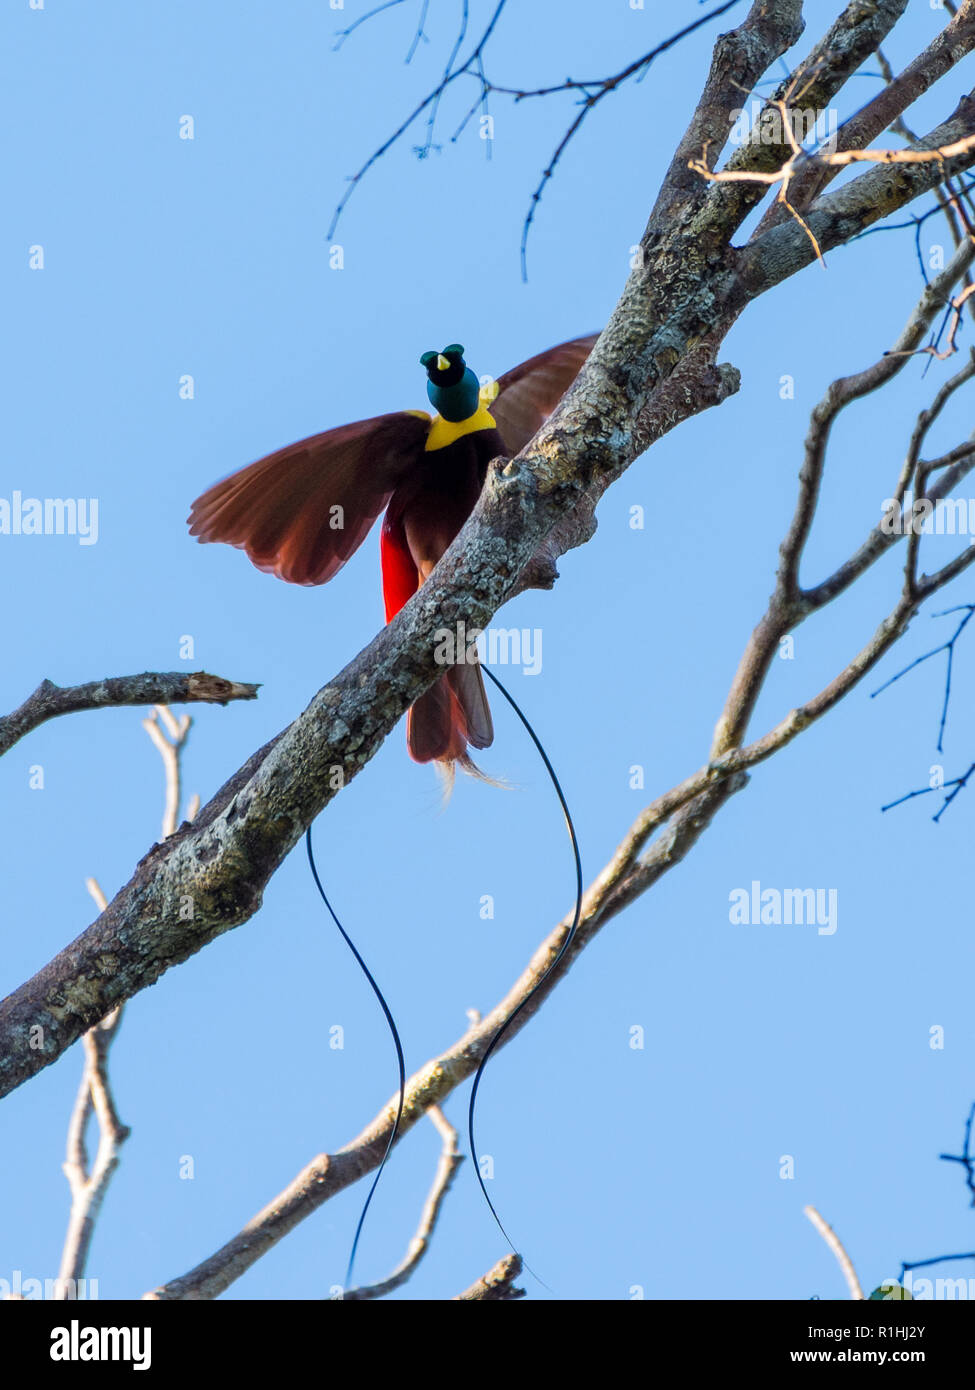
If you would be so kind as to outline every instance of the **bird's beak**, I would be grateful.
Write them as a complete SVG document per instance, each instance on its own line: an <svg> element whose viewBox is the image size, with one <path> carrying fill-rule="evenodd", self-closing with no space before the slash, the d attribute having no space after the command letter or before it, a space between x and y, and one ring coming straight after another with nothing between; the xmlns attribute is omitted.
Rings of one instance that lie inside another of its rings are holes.
<svg viewBox="0 0 975 1390"><path fill-rule="evenodd" d="M450 369L451 363L443 354L438 354L436 365L439 371L444 372Z"/></svg>

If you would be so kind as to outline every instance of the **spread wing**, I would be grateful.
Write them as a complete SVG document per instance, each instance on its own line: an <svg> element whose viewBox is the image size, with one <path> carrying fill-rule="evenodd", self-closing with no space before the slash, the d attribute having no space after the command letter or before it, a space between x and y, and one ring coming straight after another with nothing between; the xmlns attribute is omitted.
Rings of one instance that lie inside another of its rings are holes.
<svg viewBox="0 0 975 1390"><path fill-rule="evenodd" d="M315 585L327 582L358 548L394 490L421 457L431 422L429 416L420 412L397 412L339 427L283 448L253 463L215 484L193 503L188 520L191 534L203 542L223 542L243 549L258 568L293 583Z"/></svg>
<svg viewBox="0 0 975 1390"><path fill-rule="evenodd" d="M518 453L537 431L555 408L580 371L598 336L593 334L561 344L536 356L498 378L498 394L488 406L510 455Z"/></svg>

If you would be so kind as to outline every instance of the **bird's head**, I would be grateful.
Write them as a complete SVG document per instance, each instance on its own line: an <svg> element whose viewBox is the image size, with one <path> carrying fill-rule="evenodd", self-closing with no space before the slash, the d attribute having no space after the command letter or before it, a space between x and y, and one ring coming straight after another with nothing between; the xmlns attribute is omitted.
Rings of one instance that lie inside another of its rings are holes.
<svg viewBox="0 0 975 1390"><path fill-rule="evenodd" d="M451 344L440 353L432 351L425 352L420 360L428 375L427 391L429 399L441 416L448 421L458 423L468 419L476 413L479 407L480 384L475 374L466 364L464 358L464 348L458 344Z"/></svg>

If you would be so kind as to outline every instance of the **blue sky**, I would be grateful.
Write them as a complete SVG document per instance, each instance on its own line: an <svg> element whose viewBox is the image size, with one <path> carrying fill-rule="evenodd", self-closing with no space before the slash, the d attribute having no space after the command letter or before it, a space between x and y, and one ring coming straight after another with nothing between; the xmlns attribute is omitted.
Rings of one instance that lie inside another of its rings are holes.
<svg viewBox="0 0 975 1390"><path fill-rule="evenodd" d="M99 498L99 538L0 536L5 606L0 706L14 708L44 676L63 684L147 669L203 669L264 684L257 703L195 709L184 780L205 799L372 637L382 619L375 534L326 589L291 588L255 571L238 551L193 543L183 523L190 503L212 481L275 447L341 422L426 402L420 352L459 339L476 371L492 373L605 322L708 63L714 31L694 37L604 104L569 150L535 218L525 285L517 251L527 201L573 109L561 98L515 106L497 97L491 162L474 126L449 142L476 90L463 84L445 100L437 150L418 161L409 135L362 181L337 230L345 268L331 269L327 228L347 178L436 80L454 38L455 5L405 66L418 4L379 15L334 52L334 33L368 7L303 0L225 5L20 2L0 18L8 198L0 248L6 314L3 495ZM936 827L923 800L882 817L879 806L928 779L944 676L932 662L873 701L868 691L949 633L923 614L881 671L735 796L689 859L600 934L535 1021L493 1060L480 1092L479 1142L495 1163L492 1196L510 1233L556 1295L583 1299L844 1297L834 1261L801 1213L812 1202L843 1236L868 1288L912 1260L975 1245L960 1169L936 1158L957 1149L972 1096L970 802L965 795ZM721 353L742 370L741 393L663 440L604 497L595 540L565 557L555 592L519 596L501 621L543 633L541 674L500 670L546 743L576 818L587 879L595 876L643 804L700 765L741 650L768 597L811 409L832 378L869 365L899 332L920 286L911 233L890 233L837 252L752 307ZM228 1239L315 1154L344 1145L393 1093L396 1061L373 997L324 913L299 851L270 882L261 912L130 1002L111 1062L118 1108L132 1130L99 1223L89 1267L103 1297L130 1297L186 1271ZM320 870L337 909L385 988L412 1070L459 1036L467 1009L491 1007L571 900L572 866L555 800L520 726L495 697L497 741L482 761L511 791L463 781L444 811L433 772L408 761L400 728L315 826ZM2 992L15 988L92 920L86 876L114 894L159 832L162 774L136 709L58 719L2 759ZM69 1203L60 1164L81 1062L77 1047L0 1106L3 1175L0 1277L55 1274ZM509 8L487 52L498 85L534 85L615 71L699 11L697 6L541 0ZM957 365L915 362L885 398L852 409L838 426L804 578L817 579L852 549L880 513L915 413ZM825 684L874 631L898 589L896 559L797 635L793 661L777 661L752 725L758 734ZM229 1291L231 1298L319 1298L342 1278L363 1185L322 1208ZM401 1296L442 1299L462 1289L506 1252L466 1163L451 1191L431 1254ZM407 1137L381 1183L360 1248L359 1278L380 1279L401 1259L433 1173L439 1140L429 1124ZM836 890L838 929L730 924L729 893L751 884ZM971 763L972 647L959 649L943 760L949 776ZM887 48L896 68L932 36L946 16L917 3ZM911 117L924 130L946 117L966 83L955 73ZM964 438L966 413L956 401L932 434L932 450ZM807 3L807 48L837 12L838 0ZM842 116L877 88L868 75L852 82ZM925 255L947 235L935 219L922 232ZM973 600L964 578L934 608ZM445 1108L463 1131L466 1087ZM479 918L481 895L494 895L495 920ZM28 247L41 244L44 270L28 268ZM344 1050L327 1047L332 1025L345 1028ZM629 787L632 765L645 768L645 791Z"/></svg>

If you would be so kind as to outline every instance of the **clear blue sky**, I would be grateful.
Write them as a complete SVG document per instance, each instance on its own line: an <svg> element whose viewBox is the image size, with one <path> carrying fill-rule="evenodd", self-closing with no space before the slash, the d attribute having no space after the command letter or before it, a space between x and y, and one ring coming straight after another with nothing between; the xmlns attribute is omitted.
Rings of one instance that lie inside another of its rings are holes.
<svg viewBox="0 0 975 1390"><path fill-rule="evenodd" d="M61 683L180 665L180 637L193 635L196 667L264 683L257 703L195 710L185 785L205 799L371 638L381 620L376 535L326 589L294 589L255 571L238 551L193 543L183 524L190 501L214 480L277 446L347 420L425 403L420 351L459 339L477 371L498 372L551 344L601 326L615 303L652 199L706 70L714 31L685 43L598 111L566 156L537 216L523 285L517 251L526 202L572 109L562 99L513 106L498 98L492 162L473 128L448 142L475 92L463 84L444 102L440 150L419 162L407 137L362 183L339 227L346 268L330 270L326 230L345 180L436 79L454 37L455 5L405 67L418 4L375 18L334 53L334 32L368 7L309 0L228 5L14 2L0 19L7 206L0 251L6 314L2 494L99 498L99 538L0 536L5 605L0 707L15 707L44 676ZM591 1299L705 1297L842 1298L843 1281L801 1209L814 1202L843 1236L869 1288L910 1260L975 1245L960 1171L936 1156L957 1149L972 1094L970 793L935 827L924 801L881 817L880 804L925 781L934 753L943 672L933 662L874 702L867 685L751 780L683 865L601 933L539 1016L492 1064L481 1091L479 1139L497 1165L492 1194L510 1232L557 1295ZM810 410L832 378L869 364L901 329L919 284L911 233L890 233L837 253L753 307L722 353L742 370L741 394L662 441L603 500L595 540L564 558L555 592L525 594L504 610L503 624L543 630L542 673L503 672L545 741L575 813L589 879L647 800L699 766L741 649L769 594ZM396 1065L382 1019L295 852L269 885L261 912L130 1002L111 1062L119 1112L133 1130L98 1226L89 1268L103 1297L136 1295L210 1255L317 1153L344 1145L393 1093ZM571 863L554 799L522 731L496 698L497 741L483 764L513 790L463 782L444 812L433 772L409 762L400 728L315 827L321 871L337 907L387 992L412 1070L457 1037L468 1009L491 1007L571 899ZM92 920L86 875L114 894L159 832L162 776L136 709L63 718L34 733L0 763L5 828L1 850L2 992L17 986ZM82 1059L77 1047L0 1106L0 1277L55 1274L69 1202L60 1162ZM614 72L698 7L537 0L509 8L488 51L490 75L510 87ZM805 577L818 578L859 541L891 489L914 413L955 366L916 362L886 398L851 411L838 429ZM872 633L898 586L896 562L797 635L794 661L777 662L752 728L757 734L820 688ZM319 1298L342 1278L363 1186L328 1204L233 1287L227 1297ZM433 1250L403 1296L441 1298L461 1290L505 1252L466 1163L450 1195ZM402 1257L433 1172L439 1140L427 1124L402 1143L380 1187L361 1247L358 1276L379 1279ZM731 925L728 894L753 882L837 890L838 929ZM972 760L972 647L959 651L944 761L950 776ZM917 2L888 49L896 67L933 35L946 16ZM948 634L924 615L880 673L886 675ZM923 129L945 118L968 81L955 73L915 116ZM807 3L807 48L836 13L840 0ZM964 437L965 411L956 403L933 436L932 448ZM876 89L866 76L853 82L841 115ZM935 607L973 599L971 577ZM466 1087L446 1107L462 1130ZM636 503L651 519L642 533L627 524ZM327 1048L331 1025L345 1027L345 1050ZM28 269L28 246L41 243L45 269ZM635 763L647 769L644 793L628 786ZM177 138L184 114L195 117L195 140ZM180 1156L194 1157L195 1179L179 1180ZM779 399L782 375L795 377L795 400ZM497 901L494 921L478 916L485 893ZM781 1156L794 1155L795 1179L779 1178ZM931 220L922 244L948 239Z"/></svg>

